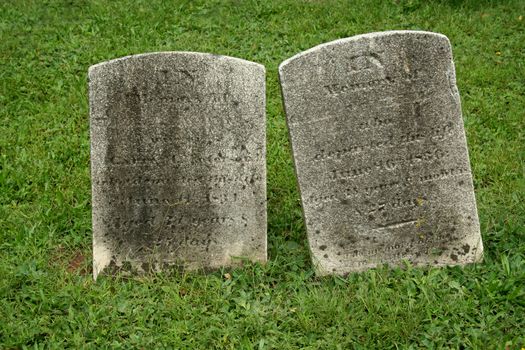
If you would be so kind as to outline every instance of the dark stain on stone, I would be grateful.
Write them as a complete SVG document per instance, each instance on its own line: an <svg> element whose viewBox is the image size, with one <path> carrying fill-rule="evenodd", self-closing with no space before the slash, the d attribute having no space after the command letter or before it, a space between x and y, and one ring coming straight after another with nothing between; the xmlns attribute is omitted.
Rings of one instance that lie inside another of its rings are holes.
<svg viewBox="0 0 525 350"><path fill-rule="evenodd" d="M348 202L350 201L346 199L342 200L341 199L341 204L347 205L351 203Z"/></svg>
<svg viewBox="0 0 525 350"><path fill-rule="evenodd" d="M142 268L144 272L151 272L152 270L152 266L147 262L143 262L141 265Z"/></svg>
<svg viewBox="0 0 525 350"><path fill-rule="evenodd" d="M470 249L470 245L466 244L462 246L462 248L465 254L469 253Z"/></svg>
<svg viewBox="0 0 525 350"><path fill-rule="evenodd" d="M326 245L322 245L318 248L323 251L328 247Z"/></svg>
<svg viewBox="0 0 525 350"><path fill-rule="evenodd" d="M324 258L328 258L328 254L326 254L325 253Z"/></svg>
<svg viewBox="0 0 525 350"><path fill-rule="evenodd" d="M458 260L458 256L455 254L451 254L450 257L453 261L457 262Z"/></svg>

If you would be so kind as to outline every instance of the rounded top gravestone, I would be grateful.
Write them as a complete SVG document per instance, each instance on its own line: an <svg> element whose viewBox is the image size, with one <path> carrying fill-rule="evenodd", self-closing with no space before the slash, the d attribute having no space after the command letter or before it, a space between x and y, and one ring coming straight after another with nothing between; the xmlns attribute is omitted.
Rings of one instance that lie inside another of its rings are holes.
<svg viewBox="0 0 525 350"><path fill-rule="evenodd" d="M119 269L128 264L133 270L159 270L168 266L187 269L213 268L235 264L235 256L266 262L265 78L265 70L262 65L231 57L189 52L161 52L126 57L95 65L89 69L89 81L93 223L94 277L108 266Z"/></svg>
<svg viewBox="0 0 525 350"><path fill-rule="evenodd" d="M279 70L286 114L310 247L319 274L340 274L367 269L385 263L396 265L407 259L415 265L454 265L477 261L482 257L482 246L468 154L449 40L442 34L416 31L392 31L355 36L323 44L292 57L281 64Z"/></svg>

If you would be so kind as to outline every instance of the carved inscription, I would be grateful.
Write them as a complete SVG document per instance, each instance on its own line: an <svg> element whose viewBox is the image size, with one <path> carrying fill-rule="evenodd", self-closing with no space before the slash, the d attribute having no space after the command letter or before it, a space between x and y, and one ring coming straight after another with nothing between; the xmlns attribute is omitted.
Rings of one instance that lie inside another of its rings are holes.
<svg viewBox="0 0 525 350"><path fill-rule="evenodd" d="M342 274L387 263L396 265L407 259L417 265L433 264L437 265L462 264L479 260L482 250L470 169L449 42L444 36L435 33L398 31L372 34L345 39L322 45L297 55L281 64L279 71L304 214L313 259L319 274L336 273Z"/></svg>
<svg viewBox="0 0 525 350"><path fill-rule="evenodd" d="M94 277L107 265L122 266L130 263L134 271L145 271L144 264L155 270L170 265L187 269L214 268L235 264L235 257L242 257L256 261L266 261L266 208L264 68L257 64L233 58L206 54L169 52L131 56L90 67L90 92L94 257Z"/></svg>
<svg viewBox="0 0 525 350"><path fill-rule="evenodd" d="M338 83L323 86L324 89L329 95L336 96L347 93L374 88L381 88L390 87L402 84L410 83L411 84L422 83L427 82L428 77L423 77L419 75L413 74L405 74L394 78L394 77L387 76L378 78L364 82L361 82L349 84L342 84Z"/></svg>
<svg viewBox="0 0 525 350"><path fill-rule="evenodd" d="M139 155L115 155L115 154L108 156L107 162L113 165L129 166L146 165L171 164L175 165L184 161L195 165L202 164L213 164L219 162L247 162L261 159L264 150L260 149L250 152L242 146L239 151L234 148L221 151L210 152L212 154L193 157L189 157L188 155L176 155L154 154L149 156Z"/></svg>
<svg viewBox="0 0 525 350"><path fill-rule="evenodd" d="M329 150L321 149L314 155L313 160L318 161L333 159L340 159L345 157L359 154L364 152L377 151L386 148L400 147L414 143L422 142L426 140L444 140L453 134L453 127L452 123L447 123L446 125L430 128L426 134L420 131L404 132L396 138L391 134L385 140L367 140L362 144L357 144L339 149L335 146ZM394 121L389 124L394 126Z"/></svg>
<svg viewBox="0 0 525 350"><path fill-rule="evenodd" d="M470 170L463 168L446 168L434 172L416 177L408 177L401 179L397 179L380 183L376 185L370 185L368 182L364 184L355 184L347 186L343 186L335 191L324 191L320 194L313 194L303 200L311 205L316 206L333 202L340 202L344 204L345 200L363 196L367 197L397 190L404 191L409 188L414 186L419 183L432 182L443 180L450 180L456 177L470 177Z"/></svg>

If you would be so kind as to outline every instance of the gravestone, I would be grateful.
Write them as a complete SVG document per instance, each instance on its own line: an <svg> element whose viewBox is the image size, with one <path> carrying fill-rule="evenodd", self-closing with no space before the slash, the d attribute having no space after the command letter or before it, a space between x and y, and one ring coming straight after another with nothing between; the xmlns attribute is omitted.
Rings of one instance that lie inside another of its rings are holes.
<svg viewBox="0 0 525 350"><path fill-rule="evenodd" d="M413 31L393 31L355 36L323 44L294 56L281 64L279 71L293 154L311 253L319 275L341 274L368 269L382 264L399 265L405 260L415 265L455 265L478 261L482 255L482 245L468 154L449 40L441 34Z"/></svg>
<svg viewBox="0 0 525 350"><path fill-rule="evenodd" d="M94 65L89 70L89 79L93 228L94 278L105 268L116 270L128 269L133 272L156 271L169 268L186 269L209 269L237 264L243 258L262 262L266 261L265 68L261 65L231 57L188 52L165 52L130 56Z"/></svg>

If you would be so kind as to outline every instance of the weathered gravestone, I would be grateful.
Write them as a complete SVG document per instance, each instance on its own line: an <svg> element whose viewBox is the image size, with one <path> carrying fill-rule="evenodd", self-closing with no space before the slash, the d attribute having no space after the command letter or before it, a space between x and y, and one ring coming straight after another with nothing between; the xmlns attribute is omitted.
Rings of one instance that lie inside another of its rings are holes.
<svg viewBox="0 0 525 350"><path fill-rule="evenodd" d="M89 69L94 270L94 278L106 267L129 268L133 271L158 270L170 266L187 269L210 268L232 265L241 257L262 262L266 261L265 82L265 70L262 65L230 57L188 52L166 52L130 56L95 65Z"/></svg>
<svg viewBox="0 0 525 350"><path fill-rule="evenodd" d="M479 261L483 252L473 187L450 44L445 36L434 33L410 31L393 31L362 35L326 43L299 54L282 63L279 70L288 124L309 242L314 262L320 275L332 273L340 274L367 269L384 263L399 265L405 259L416 265L453 265Z"/></svg>

